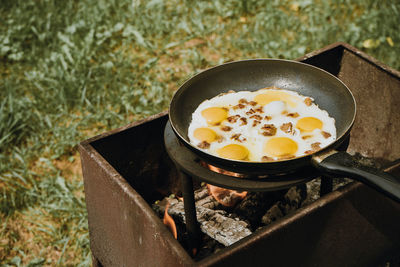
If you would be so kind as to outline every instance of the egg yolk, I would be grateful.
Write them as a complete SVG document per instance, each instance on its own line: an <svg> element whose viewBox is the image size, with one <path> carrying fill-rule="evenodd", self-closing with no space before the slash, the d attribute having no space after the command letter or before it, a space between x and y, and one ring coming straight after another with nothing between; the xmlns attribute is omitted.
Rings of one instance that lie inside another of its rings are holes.
<svg viewBox="0 0 400 267"><path fill-rule="evenodd" d="M206 119L207 123L211 124L212 125L217 125L221 122L227 118L228 113L226 109L219 107L211 107L205 109L201 112L202 116Z"/></svg>
<svg viewBox="0 0 400 267"><path fill-rule="evenodd" d="M209 143L213 142L217 138L217 134L212 130L208 128L198 128L194 130L193 134L195 138L201 141L205 141Z"/></svg>
<svg viewBox="0 0 400 267"><path fill-rule="evenodd" d="M265 143L264 148L264 152L268 155L274 157L278 157L294 155L297 151L298 150L298 146L296 142L289 138L285 137L275 137L270 139Z"/></svg>
<svg viewBox="0 0 400 267"><path fill-rule="evenodd" d="M306 117L299 119L296 125L296 128L300 129L303 132L311 132L316 129L322 129L323 123L322 121L314 117Z"/></svg>
<svg viewBox="0 0 400 267"><path fill-rule="evenodd" d="M245 147L241 145L235 144L229 144L217 150L218 155L224 158L232 159L237 160L242 160L246 159L249 153L248 149Z"/></svg>
<svg viewBox="0 0 400 267"><path fill-rule="evenodd" d="M260 105L265 105L271 102L276 101L282 101L286 102L286 104L292 107L296 107L298 102L301 100L299 98L284 92L274 91L268 91L263 93L262 93L255 96L253 100L259 104Z"/></svg>

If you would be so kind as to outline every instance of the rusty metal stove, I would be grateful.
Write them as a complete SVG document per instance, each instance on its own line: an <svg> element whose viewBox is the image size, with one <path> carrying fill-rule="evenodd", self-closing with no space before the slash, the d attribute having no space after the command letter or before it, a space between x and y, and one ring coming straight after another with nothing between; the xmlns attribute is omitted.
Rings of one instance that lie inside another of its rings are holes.
<svg viewBox="0 0 400 267"><path fill-rule="evenodd" d="M163 132L168 120L165 112L149 118L83 141L80 146L89 224L90 240L94 266L220 266L259 265L266 264L274 266L336 266L340 265L353 266L377 265L400 251L400 205L357 182L325 195L311 204L298 210L278 221L201 261L195 262L172 236L153 211L149 205L181 187L175 166L168 156L163 140ZM358 103L358 116L352 131L348 151L358 151L365 155L386 162L400 158L400 143L397 138L400 127L400 73L385 66L351 46L340 42L306 55L298 60L323 68L342 79L352 91ZM214 184L224 186L223 175L212 172L203 177L212 177ZM400 175L400 161L395 161L386 169ZM303 182L314 177L310 174L291 181ZM184 179L187 188L192 188L191 179ZM251 186L265 187L258 183L252 185L249 179ZM237 189L236 185L228 184L230 188ZM192 177L196 174L187 171ZM326 190L331 186L327 183Z"/></svg>

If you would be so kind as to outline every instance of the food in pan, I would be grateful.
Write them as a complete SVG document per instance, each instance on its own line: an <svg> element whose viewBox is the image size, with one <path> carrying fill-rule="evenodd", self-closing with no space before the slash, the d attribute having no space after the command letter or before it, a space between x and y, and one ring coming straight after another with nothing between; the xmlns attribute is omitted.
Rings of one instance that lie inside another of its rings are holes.
<svg viewBox="0 0 400 267"><path fill-rule="evenodd" d="M256 162L285 160L313 153L333 142L336 138L335 120L325 110L321 110L313 101L311 97L303 96L293 91L275 88L261 89L253 92L249 91L231 92L219 95L203 102L199 105L192 115L192 120L189 126L188 134L191 144L206 152L223 158Z"/></svg>

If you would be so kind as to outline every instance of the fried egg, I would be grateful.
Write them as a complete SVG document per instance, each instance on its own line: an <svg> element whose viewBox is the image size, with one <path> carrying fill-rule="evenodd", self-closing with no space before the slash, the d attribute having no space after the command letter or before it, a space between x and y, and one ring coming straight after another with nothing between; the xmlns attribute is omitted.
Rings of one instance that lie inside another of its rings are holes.
<svg viewBox="0 0 400 267"><path fill-rule="evenodd" d="M285 160L311 154L328 145L336 139L335 119L330 117L327 111L320 109L313 101L312 97L302 96L296 92L273 87L261 89L256 91L244 91L221 94L201 103L192 114L192 120L188 129L188 136L191 144L206 152L219 157L235 160L256 162Z"/></svg>

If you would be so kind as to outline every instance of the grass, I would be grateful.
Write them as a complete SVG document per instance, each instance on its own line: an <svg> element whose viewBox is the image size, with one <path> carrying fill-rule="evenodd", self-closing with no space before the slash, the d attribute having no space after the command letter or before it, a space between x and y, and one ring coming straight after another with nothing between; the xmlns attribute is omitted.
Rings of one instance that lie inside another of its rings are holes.
<svg viewBox="0 0 400 267"><path fill-rule="evenodd" d="M400 69L400 63L397 59L400 51L400 34L399 30L400 4L395 1L352 0L244 1L232 0L200 1L178 0L165 1L157 0L144 1L134 0L70 0L3 0L0 6L0 178L0 260L1 266L37 266L52 265L63 266L90 266L91 259L89 247L87 221L79 156L75 148L78 142L94 135L161 111L167 109L171 95L185 79L205 68L227 61L260 57L283 58L292 59L334 42L341 41L349 43L396 69Z"/></svg>

